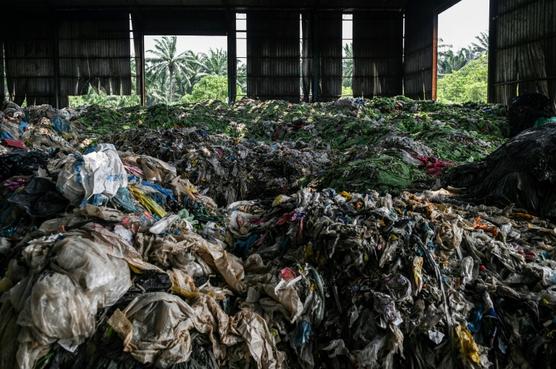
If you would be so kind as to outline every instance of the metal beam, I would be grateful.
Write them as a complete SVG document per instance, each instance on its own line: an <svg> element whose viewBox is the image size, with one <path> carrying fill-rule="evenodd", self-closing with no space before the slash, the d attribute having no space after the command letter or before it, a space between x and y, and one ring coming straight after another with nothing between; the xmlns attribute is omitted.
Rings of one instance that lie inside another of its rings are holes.
<svg viewBox="0 0 556 369"><path fill-rule="evenodd" d="M228 100L229 104L233 104L236 100L237 90L237 54L236 31L236 16L235 11L227 11L228 21L227 48L227 67L228 95Z"/></svg>
<svg viewBox="0 0 556 369"><path fill-rule="evenodd" d="M496 61L497 57L497 40L498 4L498 0L490 0L489 13L489 41L488 64L488 102L495 102L496 96L496 90L495 86L497 70L497 65Z"/></svg>
<svg viewBox="0 0 556 369"><path fill-rule="evenodd" d="M437 99L437 93L438 71L438 15L434 13L433 18L432 53L432 93L431 97L433 101Z"/></svg>

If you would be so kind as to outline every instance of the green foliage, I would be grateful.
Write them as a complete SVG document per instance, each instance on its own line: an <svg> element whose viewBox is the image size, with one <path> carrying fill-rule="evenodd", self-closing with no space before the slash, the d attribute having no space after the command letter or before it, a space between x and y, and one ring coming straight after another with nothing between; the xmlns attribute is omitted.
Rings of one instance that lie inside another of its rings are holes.
<svg viewBox="0 0 556 369"><path fill-rule="evenodd" d="M487 102L487 88L488 60L487 55L484 54L478 58L469 62L462 68L452 73L439 78L438 83L438 101L445 103L481 102Z"/></svg>
<svg viewBox="0 0 556 369"><path fill-rule="evenodd" d="M228 93L228 85L226 76L218 75L207 75L200 80L193 88L192 93L182 97L181 101L184 103L191 103L210 100L217 100L225 102L227 101ZM243 94L240 86L237 86L237 95L241 95Z"/></svg>
<svg viewBox="0 0 556 369"><path fill-rule="evenodd" d="M343 46L343 55L342 68L343 72L342 73L343 77L342 82L343 87L350 88L351 90L352 85L353 65L353 45L354 44L350 43Z"/></svg>
<svg viewBox="0 0 556 369"><path fill-rule="evenodd" d="M268 142L286 140L292 142L310 142L312 147L327 150L335 162L323 173L321 185L348 190L361 191L371 188L390 191L406 189L419 182L431 179L421 167L402 153L401 149L419 152L425 144L433 157L458 163L468 162L484 158L501 144L507 127L504 109L496 106L477 103L470 104L448 105L430 101L415 101L405 97L365 99L363 105L340 104L336 102L291 104L285 101L255 101L246 99L230 105L216 99L209 102L168 105L161 104L150 107L111 109L91 106L74 123L94 137L100 135L130 128L197 127L209 133ZM225 86L223 78L204 78L202 84L208 86L217 85L223 98Z"/></svg>
<svg viewBox="0 0 556 369"><path fill-rule="evenodd" d="M147 51L146 66L145 74L147 93L147 105L164 104L169 105L179 103L184 95L192 95L195 86L206 76L212 75L225 76L227 72L227 54L225 50L219 49L211 49L206 53L194 53L189 50L181 53L177 53L177 36L165 36L155 40L155 49Z"/></svg>
<svg viewBox="0 0 556 369"><path fill-rule="evenodd" d="M342 90L341 95L344 96L353 96L353 91L351 87L342 86Z"/></svg>
<svg viewBox="0 0 556 369"><path fill-rule="evenodd" d="M474 53L468 48L464 48L457 51L451 50L453 49L442 50L439 52L438 65L438 73L441 75L449 74L454 72L462 68L470 61L475 57Z"/></svg>
<svg viewBox="0 0 556 369"><path fill-rule="evenodd" d="M471 47L474 52L479 54L483 54L488 52L489 44L489 34L486 32L482 32L477 36L475 38L476 41L471 44Z"/></svg>
<svg viewBox="0 0 556 369"><path fill-rule="evenodd" d="M438 56L438 72L440 76L452 73L461 69L471 61L476 59L488 52L488 46L489 36L487 32L482 32L477 36L475 38L475 42L465 48L456 51L452 49L452 45L444 44L441 39L440 42Z"/></svg>
<svg viewBox="0 0 556 369"><path fill-rule="evenodd" d="M140 104L140 97L137 95L129 95L131 96L123 95L109 95L103 91L97 91L90 86L87 94L82 96L69 96L69 107L75 107L96 105L108 108L119 108L136 106Z"/></svg>

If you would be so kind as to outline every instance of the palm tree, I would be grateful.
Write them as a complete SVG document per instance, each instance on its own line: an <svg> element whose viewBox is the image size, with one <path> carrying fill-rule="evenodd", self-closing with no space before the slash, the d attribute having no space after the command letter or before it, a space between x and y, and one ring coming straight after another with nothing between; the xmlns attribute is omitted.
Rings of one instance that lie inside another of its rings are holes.
<svg viewBox="0 0 556 369"><path fill-rule="evenodd" d="M342 66L343 72L342 85L345 87L351 87L352 83L353 69L353 47L352 43L350 43L343 46L343 59Z"/></svg>
<svg viewBox="0 0 556 369"><path fill-rule="evenodd" d="M189 50L185 52L186 56L186 73L181 73L176 76L176 82L177 86L176 91L176 95L181 96L191 93L194 85L204 76L207 75L203 64L201 60L201 55Z"/></svg>
<svg viewBox="0 0 556 369"><path fill-rule="evenodd" d="M475 38L476 42L471 43L471 48L475 53L480 55L481 54L488 52L489 48L489 34L486 32L482 32L477 36Z"/></svg>
<svg viewBox="0 0 556 369"><path fill-rule="evenodd" d="M173 102L175 97L175 93L174 86L176 81L176 77L183 74L187 75L190 72L188 62L188 52L183 52L178 54L176 46L177 40L177 36L166 36L155 40L155 45L154 50L148 50L147 53L153 56L145 59L147 63L146 74L150 77L151 83L155 80L159 82L167 83L168 87L166 91L166 101Z"/></svg>
<svg viewBox="0 0 556 369"><path fill-rule="evenodd" d="M237 83L239 87L240 87L242 91L247 91L247 67L243 60L239 59L237 61Z"/></svg>
<svg viewBox="0 0 556 369"><path fill-rule="evenodd" d="M450 49L439 53L438 66L438 73L442 75L451 73L460 69L467 64L470 60L474 59L474 54L471 50L467 48L463 48L456 52Z"/></svg>
<svg viewBox="0 0 556 369"><path fill-rule="evenodd" d="M201 61L204 70L206 74L211 75L227 75L227 52L222 49L210 49L207 54L201 54Z"/></svg>

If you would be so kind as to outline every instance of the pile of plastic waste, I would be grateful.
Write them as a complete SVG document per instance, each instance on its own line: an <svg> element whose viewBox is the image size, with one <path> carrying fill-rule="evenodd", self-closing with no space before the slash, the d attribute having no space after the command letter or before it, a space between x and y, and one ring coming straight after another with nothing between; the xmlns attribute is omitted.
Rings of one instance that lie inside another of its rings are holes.
<svg viewBox="0 0 556 369"><path fill-rule="evenodd" d="M496 204L503 207L514 205L553 219L556 218L556 194L554 190L556 182L556 122L522 131L483 160L453 168L444 175L443 182L447 185L460 188L462 197L476 202Z"/></svg>
<svg viewBox="0 0 556 369"><path fill-rule="evenodd" d="M238 140L222 134L208 134L205 130L192 128L183 128L179 129L169 129L147 130L135 129L116 133L103 137L104 141L113 143L121 150L146 154L173 163L179 172L186 175L188 179L200 187L220 204L225 205L238 200L277 195L282 193L286 194L308 185L322 175L330 164L329 151L314 149L311 145L303 143L281 142L268 143L251 140Z"/></svg>
<svg viewBox="0 0 556 369"><path fill-rule="evenodd" d="M131 130L101 137L84 132L75 122L80 113L32 108L26 112L14 106L2 116L2 132L11 132L11 137L1 139L4 152L0 158L0 368L36 369L229 368L549 368L556 359L556 273L554 224L518 208L474 205L445 190L393 194L368 191L361 193L307 186L302 177L322 177L324 168L338 158L325 147L299 142L267 142L227 137L193 128L171 128L148 131ZM445 166L434 158L422 159L422 172L434 178ZM391 135L392 144L408 145L409 138ZM280 179L274 184L264 179Z"/></svg>
<svg viewBox="0 0 556 369"><path fill-rule="evenodd" d="M307 148L320 157L324 151L332 162L318 178L320 188L332 187L355 191L374 189L397 192L409 188L428 188L442 169L459 164L480 160L492 152L504 141L507 134L505 112L502 107L489 105L472 105L450 106L428 102L419 102L402 97L369 99L343 99L330 103L295 104L279 101L264 101L243 100L232 106L218 102L203 104L169 106L155 106L147 108L124 108L115 110L92 107L81 109L70 122L89 137L99 134L104 142L117 142L135 151L154 150L137 143L143 132L149 137L140 141L154 145L161 151L168 150L168 138L177 134L174 128L200 130L204 141L218 141L225 151L238 152L233 146L234 138L245 146L254 141L274 146L281 143ZM212 137L221 134L225 135L227 139ZM145 131L148 127L154 131ZM184 148L178 148L180 154Z"/></svg>

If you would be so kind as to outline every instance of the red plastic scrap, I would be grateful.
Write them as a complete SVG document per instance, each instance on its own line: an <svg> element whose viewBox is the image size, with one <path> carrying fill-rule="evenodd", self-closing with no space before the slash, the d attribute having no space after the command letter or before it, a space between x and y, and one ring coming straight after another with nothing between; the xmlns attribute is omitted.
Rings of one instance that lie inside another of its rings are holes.
<svg viewBox="0 0 556 369"><path fill-rule="evenodd" d="M286 223L291 221L294 214L294 210L290 212L285 213L277 220L276 224L279 225L281 225L286 224Z"/></svg>
<svg viewBox="0 0 556 369"><path fill-rule="evenodd" d="M280 276L283 280L288 281L289 281L295 278L296 276L296 272L292 269L288 267L286 267L281 270L280 271Z"/></svg>
<svg viewBox="0 0 556 369"><path fill-rule="evenodd" d="M453 165L451 162L442 160L431 156L420 156L417 158L425 168L427 174L434 176L438 176L441 174L442 170Z"/></svg>
<svg viewBox="0 0 556 369"><path fill-rule="evenodd" d="M5 146L22 149L27 149L27 148L24 142L21 140L3 139L2 142Z"/></svg>

